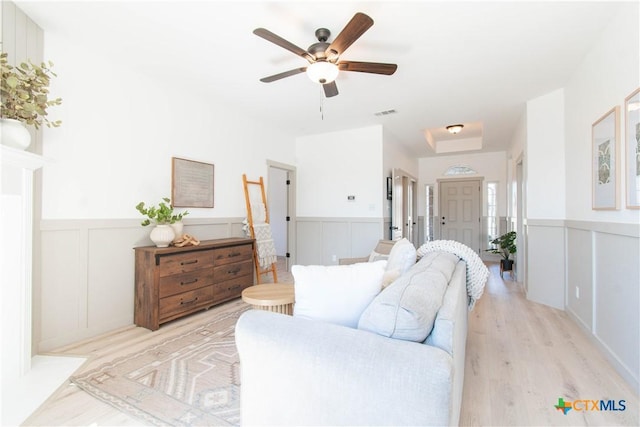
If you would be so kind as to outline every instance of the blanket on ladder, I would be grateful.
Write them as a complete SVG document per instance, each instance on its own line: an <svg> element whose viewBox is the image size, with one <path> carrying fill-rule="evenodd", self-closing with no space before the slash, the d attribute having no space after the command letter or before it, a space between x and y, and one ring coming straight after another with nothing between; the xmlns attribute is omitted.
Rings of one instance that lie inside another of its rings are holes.
<svg viewBox="0 0 640 427"><path fill-rule="evenodd" d="M443 240L435 240L424 244L416 251L419 258L430 252L444 251L449 252L454 254L466 262L466 279L467 293L469 298L468 309L472 310L477 300L482 296L484 288L489 277L489 271L477 253L467 246L457 241Z"/></svg>
<svg viewBox="0 0 640 427"><path fill-rule="evenodd" d="M254 224L253 228L256 241L256 247L258 255L258 260L261 267L263 269L270 267L273 263L277 262L277 257L274 240L272 236L270 224L268 223L263 223L261 224Z"/></svg>

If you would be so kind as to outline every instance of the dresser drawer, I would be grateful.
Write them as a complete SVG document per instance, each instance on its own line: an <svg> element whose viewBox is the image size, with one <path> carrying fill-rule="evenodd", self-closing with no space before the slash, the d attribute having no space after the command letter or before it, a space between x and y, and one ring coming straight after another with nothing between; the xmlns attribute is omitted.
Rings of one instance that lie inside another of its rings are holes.
<svg viewBox="0 0 640 427"><path fill-rule="evenodd" d="M239 262L232 264L217 266L213 269L215 282L220 282L233 279L239 277L245 276L253 274L253 263L252 258L248 260Z"/></svg>
<svg viewBox="0 0 640 427"><path fill-rule="evenodd" d="M193 308L204 305L209 304L213 301L213 286L209 286L207 287L201 288L160 299L159 304L159 318L161 320L175 314L187 311Z"/></svg>
<svg viewBox="0 0 640 427"><path fill-rule="evenodd" d="M243 276L245 277L240 277L220 283L216 283L213 288L214 298L220 301L239 297L244 289L253 285L253 276Z"/></svg>
<svg viewBox="0 0 640 427"><path fill-rule="evenodd" d="M172 275L159 278L159 297L162 298L172 295L192 290L213 284L213 268L208 268L203 270L196 270L191 272Z"/></svg>
<svg viewBox="0 0 640 427"><path fill-rule="evenodd" d="M214 251L215 265L217 266L226 264L233 263L245 260L251 260L253 255L253 246L248 244L230 247L217 249Z"/></svg>
<svg viewBox="0 0 640 427"><path fill-rule="evenodd" d="M214 266L214 251L210 250L203 251L195 251L182 254L175 254L171 256L159 256L159 267L160 277L168 276L178 273L184 273Z"/></svg>

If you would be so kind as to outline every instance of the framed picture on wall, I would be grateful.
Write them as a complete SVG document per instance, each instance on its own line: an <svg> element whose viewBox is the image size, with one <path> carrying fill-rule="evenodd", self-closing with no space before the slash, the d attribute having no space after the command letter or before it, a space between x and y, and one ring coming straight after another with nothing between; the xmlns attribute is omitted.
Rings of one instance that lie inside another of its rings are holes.
<svg viewBox="0 0 640 427"><path fill-rule="evenodd" d="M640 87L625 99L625 128L626 142L625 146L626 160L626 207L632 209L640 209Z"/></svg>
<svg viewBox="0 0 640 427"><path fill-rule="evenodd" d="M174 207L191 207L214 208L214 165L206 163L179 158L172 157L172 203Z"/></svg>
<svg viewBox="0 0 640 427"><path fill-rule="evenodd" d="M619 106L616 106L605 114L592 125L592 186L593 190L592 203L592 209L597 210L612 210L619 209L619 150Z"/></svg>

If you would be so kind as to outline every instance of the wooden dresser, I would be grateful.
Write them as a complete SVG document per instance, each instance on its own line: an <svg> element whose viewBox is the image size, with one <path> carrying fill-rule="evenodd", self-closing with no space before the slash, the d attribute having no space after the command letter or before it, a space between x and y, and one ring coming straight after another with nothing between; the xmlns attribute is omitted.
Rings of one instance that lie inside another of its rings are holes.
<svg viewBox="0 0 640 427"><path fill-rule="evenodd" d="M254 281L253 248L255 240L246 238L228 238L204 241L198 246L160 248L153 246L135 248L135 295L134 320L135 324L156 331L161 324L184 316L199 310L206 309L216 304L240 297L243 289L253 285Z"/></svg>

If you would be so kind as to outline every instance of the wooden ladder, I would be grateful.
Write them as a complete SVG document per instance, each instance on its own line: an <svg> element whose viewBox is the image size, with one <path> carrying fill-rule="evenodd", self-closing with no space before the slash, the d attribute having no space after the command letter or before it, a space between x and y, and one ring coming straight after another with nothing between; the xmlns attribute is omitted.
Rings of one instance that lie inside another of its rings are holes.
<svg viewBox="0 0 640 427"><path fill-rule="evenodd" d="M261 199L265 209L265 223L269 224L269 216L264 185L263 177L259 177L259 181L251 181L247 180L246 174L243 174L243 185L245 197L247 213L247 219L250 232L252 238L256 239L255 234L249 187L249 185L258 185L260 188ZM277 276L277 272L276 263L272 263L270 267L262 270L259 261L257 243L254 246L253 256L257 279L257 283L261 284L261 276L267 274L272 274L274 283L278 283Z"/></svg>

